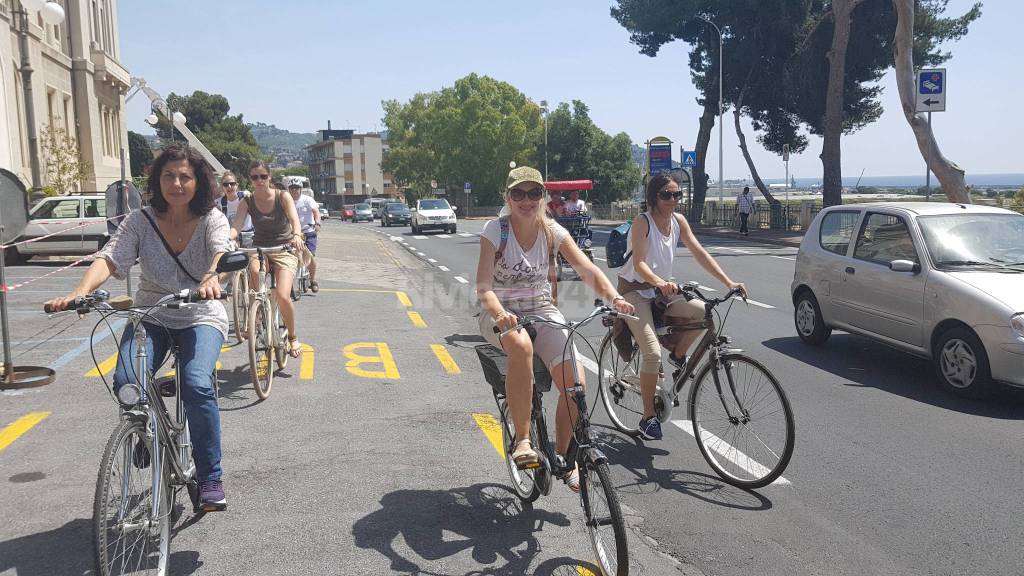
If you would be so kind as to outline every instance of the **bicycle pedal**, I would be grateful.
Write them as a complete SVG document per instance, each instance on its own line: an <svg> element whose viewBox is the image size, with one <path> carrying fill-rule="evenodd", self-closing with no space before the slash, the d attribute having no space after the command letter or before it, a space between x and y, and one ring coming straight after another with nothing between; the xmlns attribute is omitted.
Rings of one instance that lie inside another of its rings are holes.
<svg viewBox="0 0 1024 576"><path fill-rule="evenodd" d="M519 465L516 467L520 470L528 470L537 469L541 467L540 462L527 463L527 464Z"/></svg>

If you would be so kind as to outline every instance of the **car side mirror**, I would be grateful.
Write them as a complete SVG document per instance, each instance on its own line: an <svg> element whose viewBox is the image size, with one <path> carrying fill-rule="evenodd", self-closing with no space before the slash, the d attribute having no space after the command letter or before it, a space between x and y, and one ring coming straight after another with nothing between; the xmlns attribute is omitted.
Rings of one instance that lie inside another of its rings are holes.
<svg viewBox="0 0 1024 576"><path fill-rule="evenodd" d="M892 271L899 272L907 272L916 273L920 272L920 264L907 260L899 259L891 262L889 266Z"/></svg>
<svg viewBox="0 0 1024 576"><path fill-rule="evenodd" d="M452 209L454 211L456 211L460 208L457 206L453 206Z"/></svg>
<svg viewBox="0 0 1024 576"><path fill-rule="evenodd" d="M248 256L245 252L239 251L232 251L223 254L218 262L216 269L217 273L226 273L239 271L245 269L248 264Z"/></svg>

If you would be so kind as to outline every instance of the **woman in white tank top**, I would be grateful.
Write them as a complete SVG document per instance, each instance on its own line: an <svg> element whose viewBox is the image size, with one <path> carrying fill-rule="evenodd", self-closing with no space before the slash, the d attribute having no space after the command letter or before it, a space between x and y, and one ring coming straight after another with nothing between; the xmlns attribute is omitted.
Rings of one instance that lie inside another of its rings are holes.
<svg viewBox="0 0 1024 576"><path fill-rule="evenodd" d="M661 347L656 336L651 305L655 298L662 298L667 304L666 315L684 319L686 323L703 321L705 307L698 301L689 301L677 294L676 283L672 280L675 249L681 239L700 266L730 289L744 286L731 280L714 259L698 242L685 218L674 211L682 195L678 183L666 172L652 177L646 188L646 199L649 210L636 218L632 225L629 240L632 255L618 273L618 289L627 301L635 306L638 320L626 320L640 350L640 383L643 402L643 413L637 429L645 439L660 439L662 435L660 423L655 417L654 398L661 365ZM686 351L701 336L702 330L694 330L683 334L669 358L678 366L684 362ZM656 296L655 288L659 289L663 296Z"/></svg>

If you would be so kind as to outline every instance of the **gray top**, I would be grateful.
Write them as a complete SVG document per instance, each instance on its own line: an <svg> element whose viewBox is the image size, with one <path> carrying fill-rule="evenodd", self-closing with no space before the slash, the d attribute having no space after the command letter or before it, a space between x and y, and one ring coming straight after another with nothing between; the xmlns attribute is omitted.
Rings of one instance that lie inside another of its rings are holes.
<svg viewBox="0 0 1024 576"><path fill-rule="evenodd" d="M140 211L136 209L122 222L114 236L96 255L114 264L114 277L123 280L137 258L141 268L139 288L133 297L136 305L152 305L165 295L185 289L194 289L199 286L182 271L168 252L154 228ZM201 218L185 249L178 256L178 260L192 276L201 280L209 269L215 255L229 250L229 225L225 216L218 210L212 210ZM173 329L181 329L200 324L210 325L219 329L226 339L228 326L227 312L221 301L204 301L172 309L162 308L154 311L151 315ZM147 212L156 219L152 207L146 207Z"/></svg>

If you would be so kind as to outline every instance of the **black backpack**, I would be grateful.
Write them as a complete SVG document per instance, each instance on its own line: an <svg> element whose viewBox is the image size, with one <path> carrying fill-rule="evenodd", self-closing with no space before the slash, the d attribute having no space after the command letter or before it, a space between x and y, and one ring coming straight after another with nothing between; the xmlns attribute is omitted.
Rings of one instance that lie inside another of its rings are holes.
<svg viewBox="0 0 1024 576"><path fill-rule="evenodd" d="M631 257L632 251L627 252L628 246L628 237L632 225L632 221L624 223L610 232L609 239L606 246L607 264L609 268L617 268L623 266ZM650 220L646 213L641 213L648 221L648 237L650 233Z"/></svg>

